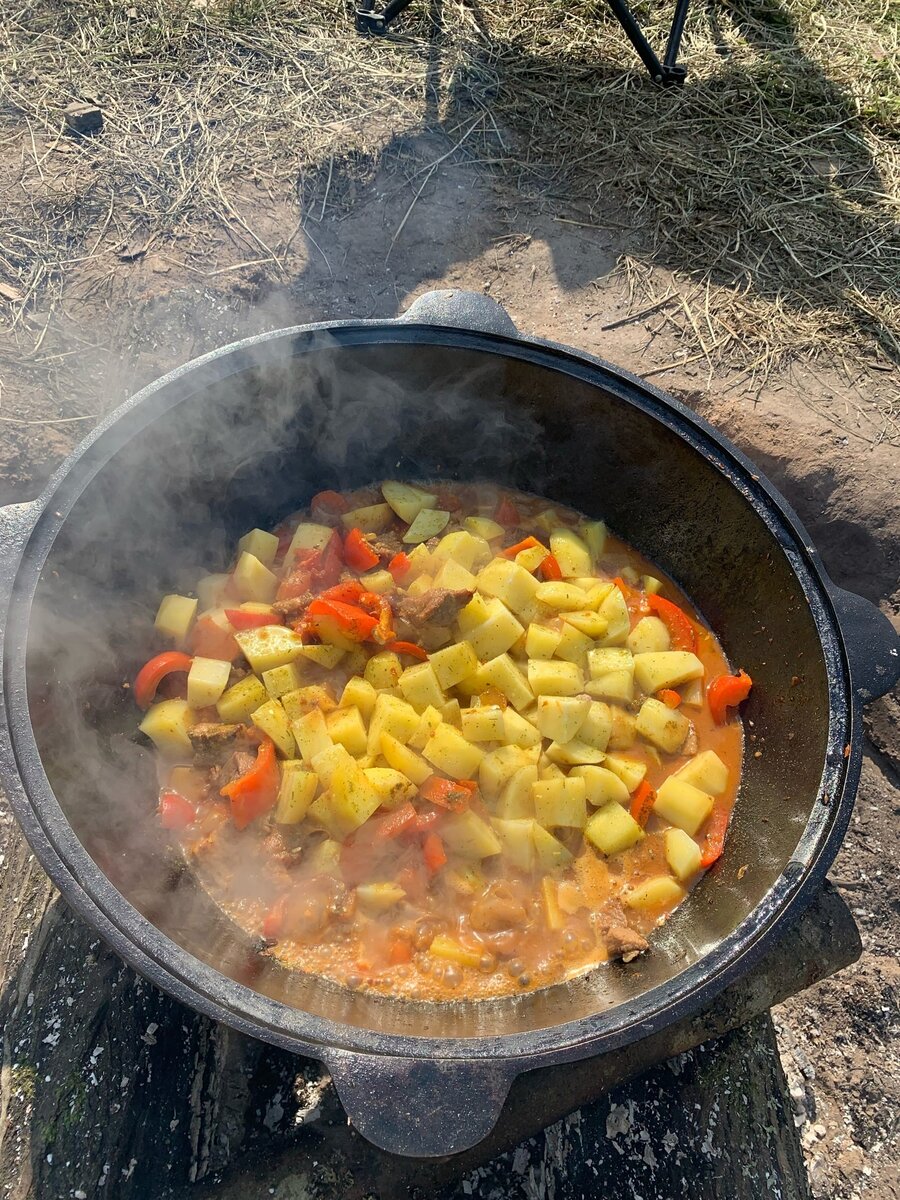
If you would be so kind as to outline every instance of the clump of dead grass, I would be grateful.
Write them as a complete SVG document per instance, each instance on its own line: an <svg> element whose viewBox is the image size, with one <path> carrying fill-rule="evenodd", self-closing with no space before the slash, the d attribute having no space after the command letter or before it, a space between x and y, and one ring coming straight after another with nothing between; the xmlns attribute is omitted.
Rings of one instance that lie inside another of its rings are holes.
<svg viewBox="0 0 900 1200"><path fill-rule="evenodd" d="M626 226L622 268L637 309L659 300L656 265L673 274L680 299L669 312L695 356L764 371L796 355L839 354L859 360L895 360L900 350L900 240L897 235L900 103L898 24L886 0L747 0L694 2L683 52L690 74L684 91L660 91L646 80L614 19L588 0L501 0L487 9L436 0L408 11L388 39L362 39L353 31L351 12L320 1L232 0L201 3L36 0L0 28L0 163L7 163L0 221L0 278L26 297L10 318L13 327L30 305L60 302L71 266L110 249L123 256L176 245L184 262L209 275L220 235L239 245L245 259L286 280L300 226L315 246L315 222L352 204L385 147L410 136L406 169L415 193L431 163L416 164L413 134L438 128L475 170L496 172L533 204L575 210L584 224ZM254 223L249 186L296 210L295 232L273 245ZM107 118L102 138L73 139L62 131L61 110L71 99L99 101ZM636 8L650 35L662 45L671 5L644 0Z"/></svg>

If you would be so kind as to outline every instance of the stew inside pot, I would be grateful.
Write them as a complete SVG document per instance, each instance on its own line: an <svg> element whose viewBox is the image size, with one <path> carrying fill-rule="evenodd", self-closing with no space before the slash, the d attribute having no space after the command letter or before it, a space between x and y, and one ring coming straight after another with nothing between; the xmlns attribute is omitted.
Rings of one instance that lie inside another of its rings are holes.
<svg viewBox="0 0 900 1200"><path fill-rule="evenodd" d="M484 485L389 483L351 493L326 492L272 533L255 529L242 538L230 570L198 580L195 596L165 596L155 630L173 647L150 660L135 680L135 700L147 712L140 727L158 749L161 777L159 816L216 902L285 965L370 991L433 1000L495 996L560 982L618 956L628 960L648 949L648 937L721 854L739 779L742 741L736 706L749 692L749 676L731 673L716 639L675 586L598 522L537 497Z"/></svg>

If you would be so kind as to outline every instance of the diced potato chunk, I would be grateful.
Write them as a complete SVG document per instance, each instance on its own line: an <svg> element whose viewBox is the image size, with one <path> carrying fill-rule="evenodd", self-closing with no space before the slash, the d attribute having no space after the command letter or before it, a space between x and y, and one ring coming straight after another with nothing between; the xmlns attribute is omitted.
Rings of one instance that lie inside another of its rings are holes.
<svg viewBox="0 0 900 1200"><path fill-rule="evenodd" d="M682 829L691 836L695 835L711 813L714 803L714 797L674 775L668 777L659 788L653 811L664 820Z"/></svg>
<svg viewBox="0 0 900 1200"><path fill-rule="evenodd" d="M489 660L509 650L520 638L524 632L524 627L499 599L492 597L486 603L487 617L468 632L468 641L478 659Z"/></svg>
<svg viewBox="0 0 900 1200"><path fill-rule="evenodd" d="M549 695L539 695L538 702L536 725L542 736L558 742L568 742L577 735L589 711L591 701L571 696Z"/></svg>
<svg viewBox="0 0 900 1200"><path fill-rule="evenodd" d="M566 612L564 620L590 639L602 638L607 632L608 624L606 618L596 611L587 608L579 610Z"/></svg>
<svg viewBox="0 0 900 1200"><path fill-rule="evenodd" d="M582 589L571 583L559 581L552 581L539 584L535 594L538 601L557 611L579 611L585 607L585 594Z"/></svg>
<svg viewBox="0 0 900 1200"><path fill-rule="evenodd" d="M556 657L576 664L583 669L586 665L587 655L594 644L593 639L583 633L570 623L564 620L562 626L560 637L555 653Z"/></svg>
<svg viewBox="0 0 900 1200"><path fill-rule="evenodd" d="M564 579L590 575L593 567L591 553L584 541L571 529L559 529L550 534L550 549L557 561Z"/></svg>
<svg viewBox="0 0 900 1200"><path fill-rule="evenodd" d="M368 737L368 754L378 754L382 736L386 732L405 745L418 728L420 717L415 708L400 698L382 693L377 698L369 724Z"/></svg>
<svg viewBox="0 0 900 1200"><path fill-rule="evenodd" d="M503 727L503 739L510 745L522 747L531 747L540 745L542 736L539 730L530 722L509 706L502 713Z"/></svg>
<svg viewBox="0 0 900 1200"><path fill-rule="evenodd" d="M374 882L357 885L356 892L357 903L364 912L371 914L380 914L386 912L404 899L406 894L402 887L392 882Z"/></svg>
<svg viewBox="0 0 900 1200"><path fill-rule="evenodd" d="M683 888L669 876L659 876L645 881L630 890L624 897L624 903L633 909L641 911L661 912L672 908L684 898L685 893Z"/></svg>
<svg viewBox="0 0 900 1200"><path fill-rule="evenodd" d="M701 850L696 841L680 828L670 828L664 832L664 844L666 860L670 868L677 878L682 881L687 880L699 870L701 865Z"/></svg>
<svg viewBox="0 0 900 1200"><path fill-rule="evenodd" d="M381 488L385 501L404 522L411 525L422 509L433 509L437 502L437 497L414 486L394 481L386 481Z"/></svg>
<svg viewBox="0 0 900 1200"><path fill-rule="evenodd" d="M417 786L401 772L391 767L371 767L363 769L366 777L378 793L381 800L381 806L389 810L394 809L405 802L414 800L419 792Z"/></svg>
<svg viewBox="0 0 900 1200"><path fill-rule="evenodd" d="M398 680L398 685L406 700L420 713L430 706L439 708L444 702L445 698L432 662L422 662L405 669Z"/></svg>
<svg viewBox="0 0 900 1200"><path fill-rule="evenodd" d="M525 652L528 658L546 660L553 657L561 637L561 630L537 624L532 622L528 627L526 638Z"/></svg>
<svg viewBox="0 0 900 1200"><path fill-rule="evenodd" d="M459 813L453 813L444 818L441 827L441 837L448 849L464 858L471 859L480 859L501 853L502 847L498 836L485 821L470 810Z"/></svg>
<svg viewBox="0 0 900 1200"><path fill-rule="evenodd" d="M654 698L648 698L644 702L636 718L636 730L643 737L667 753L675 753L680 749L690 728L690 721L676 709L671 709L662 702Z"/></svg>
<svg viewBox="0 0 900 1200"><path fill-rule="evenodd" d="M542 661L529 661L528 668L528 682L533 693L537 696L547 695L574 696L584 690L584 674L580 667L576 664L558 660Z"/></svg>
<svg viewBox="0 0 900 1200"><path fill-rule="evenodd" d="M451 532L444 536L432 552L432 557L435 562L452 561L471 573L480 560L487 561L492 555L484 539L467 530Z"/></svg>
<svg viewBox="0 0 900 1200"><path fill-rule="evenodd" d="M688 783L713 796L721 795L728 787L728 768L713 750L703 750L675 773L678 779Z"/></svg>
<svg viewBox="0 0 900 1200"><path fill-rule="evenodd" d="M515 866L524 871L531 871L534 866L536 854L533 833L533 819L511 819L493 818L491 824L502 846L502 853Z"/></svg>
<svg viewBox="0 0 900 1200"><path fill-rule="evenodd" d="M532 830L535 847L537 865L541 871L550 872L564 869L572 862L573 857L567 847L535 820Z"/></svg>
<svg viewBox="0 0 900 1200"><path fill-rule="evenodd" d="M198 606L201 612L217 607L221 604L225 589L231 578L230 574L220 573L206 575L200 578L195 587L198 598Z"/></svg>
<svg viewBox="0 0 900 1200"><path fill-rule="evenodd" d="M599 809L588 819L585 829L585 838L604 854L611 855L621 852L633 845L644 837L644 832L639 824L631 816L628 809L616 802L612 802Z"/></svg>
<svg viewBox="0 0 900 1200"><path fill-rule="evenodd" d="M429 662L440 687L447 690L478 669L478 657L468 641L460 641L430 655Z"/></svg>
<svg viewBox="0 0 900 1200"><path fill-rule="evenodd" d="M539 543L538 545L526 548L518 552L514 557L514 561L520 566L531 573L537 570L548 554L549 550Z"/></svg>
<svg viewBox="0 0 900 1200"><path fill-rule="evenodd" d="M335 770L342 765L358 765L343 745L331 744L318 752L312 759L310 765L319 778L324 790L330 787Z"/></svg>
<svg viewBox="0 0 900 1200"><path fill-rule="evenodd" d="M494 705L487 705L474 708L470 708L462 710L462 733L467 740L475 742L494 741L503 740L505 736L504 721L504 710Z"/></svg>
<svg viewBox="0 0 900 1200"><path fill-rule="evenodd" d="M565 921L558 902L558 890L556 881L546 875L541 882L541 896L545 921L549 929L557 931L564 929Z"/></svg>
<svg viewBox="0 0 900 1200"><path fill-rule="evenodd" d="M332 746L333 742L328 731L325 716L320 709L315 709L293 721L291 728L302 760L307 763L312 763L313 759L322 751Z"/></svg>
<svg viewBox="0 0 900 1200"><path fill-rule="evenodd" d="M684 682L702 677L704 668L699 658L691 652L683 651L663 651L642 653L635 656L635 678L638 685L644 693L652 695L664 688L673 688Z"/></svg>
<svg viewBox="0 0 900 1200"><path fill-rule="evenodd" d="M379 794L358 765L351 760L338 765L332 774L329 791L311 806L310 811L322 804L315 814L332 836L342 839L364 823L378 808L381 802Z"/></svg>
<svg viewBox="0 0 900 1200"><path fill-rule="evenodd" d="M522 769L535 764L536 756L534 752L517 746L503 746L484 756L481 762L478 775L479 785L484 796L489 800L496 799L512 778Z"/></svg>
<svg viewBox="0 0 900 1200"><path fill-rule="evenodd" d="M221 697L227 685L231 670L231 664L225 661L197 656L193 660L187 679L187 702L191 708L198 709L214 705Z"/></svg>
<svg viewBox="0 0 900 1200"><path fill-rule="evenodd" d="M475 576L454 559L448 558L441 565L434 578L434 586L438 588L445 588L451 590L474 590L476 586Z"/></svg>
<svg viewBox="0 0 900 1200"><path fill-rule="evenodd" d="M614 671L625 671L633 675L634 665L634 660L630 651L624 648L607 647L592 650L588 656L588 662L592 679L598 679L607 674Z"/></svg>
<svg viewBox="0 0 900 1200"><path fill-rule="evenodd" d="M410 526L402 536L402 541L406 544L414 545L425 542L438 534L445 528L449 521L450 515L448 511L433 509L423 509L418 514Z"/></svg>
<svg viewBox="0 0 900 1200"><path fill-rule="evenodd" d="M300 635L289 628L279 625L267 625L235 634L235 639L254 672L259 674L295 660L303 655L303 644Z"/></svg>
<svg viewBox="0 0 900 1200"><path fill-rule="evenodd" d="M536 820L543 826L548 828L557 827L584 828L587 818L585 780L571 776L548 780L540 780L534 784L532 789Z"/></svg>
<svg viewBox="0 0 900 1200"><path fill-rule="evenodd" d="M496 815L504 819L515 819L531 817L535 814L532 787L538 778L538 768L530 765L518 769L506 783L496 803Z"/></svg>
<svg viewBox="0 0 900 1200"><path fill-rule="evenodd" d="M292 759L282 763L281 776L275 818L277 824L295 824L302 820L315 797L319 782L318 776L300 761Z"/></svg>
<svg viewBox="0 0 900 1200"><path fill-rule="evenodd" d="M441 711L433 706L428 706L421 714L417 728L410 737L408 743L412 749L421 750L434 733L444 718Z"/></svg>
<svg viewBox="0 0 900 1200"><path fill-rule="evenodd" d="M611 771L601 766L593 765L573 766L569 777L579 777L584 780L586 788L586 798L589 803L598 808L613 802L626 805L629 800L629 791L622 779Z"/></svg>
<svg viewBox="0 0 900 1200"><path fill-rule="evenodd" d="M487 541L491 541L504 535L505 531L504 527L492 519L484 516L469 516L464 519L463 524L465 528L475 536Z"/></svg>
<svg viewBox="0 0 900 1200"><path fill-rule="evenodd" d="M339 842L330 838L326 838L313 847L306 861L313 870L318 873L340 877L341 873L340 867L341 847Z"/></svg>
<svg viewBox="0 0 900 1200"><path fill-rule="evenodd" d="M633 698L634 690L634 678L632 670L616 669L607 672L588 681L586 687L587 694L606 700L628 705Z"/></svg>
<svg viewBox="0 0 900 1200"><path fill-rule="evenodd" d="M378 503L373 505L366 506L349 511L341 516L341 520L344 527L347 531L357 528L363 533L379 533L384 531L390 524L393 518L393 511L387 503Z"/></svg>
<svg viewBox="0 0 900 1200"><path fill-rule="evenodd" d="M478 968L482 959L482 953L462 946L459 942L447 935L439 934L432 941L429 947L429 953L437 957L464 967Z"/></svg>
<svg viewBox="0 0 900 1200"><path fill-rule="evenodd" d="M156 615L154 626L156 630L181 645L186 639L195 618L199 600L175 594L171 594L163 597Z"/></svg>
<svg viewBox="0 0 900 1200"><path fill-rule="evenodd" d="M239 553L247 552L259 560L263 565L270 567L277 554L279 541L277 536L271 533L255 527L238 541L238 549Z"/></svg>
<svg viewBox="0 0 900 1200"><path fill-rule="evenodd" d="M385 594L391 592L395 586L394 580L390 572L384 569L378 569L362 576L360 581L365 589L379 595Z"/></svg>
<svg viewBox="0 0 900 1200"><path fill-rule="evenodd" d="M609 737L608 748L614 750L629 749L634 743L637 736L635 716L620 707L614 705L609 708L612 720L612 726Z"/></svg>
<svg viewBox="0 0 900 1200"><path fill-rule="evenodd" d="M552 742L546 752L549 759L554 763L566 765L595 764L602 762L605 756L603 752L576 737L564 743Z"/></svg>
<svg viewBox="0 0 900 1200"><path fill-rule="evenodd" d="M248 720L252 712L264 704L269 697L265 687L255 675L248 675L227 689L216 704L217 713L223 722L232 723L241 723Z"/></svg>
<svg viewBox="0 0 900 1200"><path fill-rule="evenodd" d="M333 669L345 654L345 649L339 645L331 644L304 644L298 656L304 660L326 669Z"/></svg>
<svg viewBox="0 0 900 1200"><path fill-rule="evenodd" d="M423 748L422 755L440 771L455 779L471 779L477 772L484 755L482 750L465 739L460 732L446 724L441 724Z"/></svg>
<svg viewBox="0 0 900 1200"><path fill-rule="evenodd" d="M601 640L603 646L620 646L624 644L630 631L630 617L624 597L618 587L613 586L599 605L597 612L607 620L607 630Z"/></svg>
<svg viewBox="0 0 900 1200"><path fill-rule="evenodd" d="M440 711L444 721L458 729L461 729L461 709L459 700L452 698L444 703Z"/></svg>
<svg viewBox="0 0 900 1200"><path fill-rule="evenodd" d="M418 786L425 782L433 773L432 767L421 757L390 734L386 733L381 735L380 742L380 749L385 759L391 767L400 772Z"/></svg>
<svg viewBox="0 0 900 1200"><path fill-rule="evenodd" d="M342 707L357 707L366 722L370 719L376 703L377 695L375 688L366 680L359 676L353 676L348 681L343 690L340 703Z"/></svg>
<svg viewBox="0 0 900 1200"><path fill-rule="evenodd" d="M287 713L277 699L269 699L251 714L251 722L271 739L282 758L291 759L296 752L295 740Z"/></svg>
<svg viewBox="0 0 900 1200"><path fill-rule="evenodd" d="M608 747L613 727L613 714L609 705L600 701L591 701L588 712L578 732L578 740L600 751L605 751Z"/></svg>
<svg viewBox="0 0 900 1200"><path fill-rule="evenodd" d="M175 758L192 755L192 745L187 734L193 723L194 716L186 701L178 699L172 699L159 702L150 708L139 725L139 729L152 740L157 750L166 757Z"/></svg>
<svg viewBox="0 0 900 1200"><path fill-rule="evenodd" d="M286 693L299 689L303 684L302 672L297 660L278 667L270 669L262 673L262 681L269 695L278 699Z"/></svg>
<svg viewBox="0 0 900 1200"><path fill-rule="evenodd" d="M279 698L289 717L293 721L301 717L313 709L319 708L324 712L332 711L337 706L331 693L328 688L322 685L308 685L282 694Z"/></svg>
<svg viewBox="0 0 900 1200"><path fill-rule="evenodd" d="M240 555L233 574L233 585L240 599L269 603L275 598L278 582L277 576L254 555L245 551Z"/></svg>
<svg viewBox="0 0 900 1200"><path fill-rule="evenodd" d="M477 590L471 599L461 610L458 615L457 620L460 630L465 637L469 637L471 631L488 619L492 613L485 598Z"/></svg>
<svg viewBox="0 0 900 1200"><path fill-rule="evenodd" d="M359 709L355 707L341 707L329 713L326 718L326 727L333 742L343 745L352 756L359 757L365 755L367 750L367 732Z"/></svg>
<svg viewBox="0 0 900 1200"><path fill-rule="evenodd" d="M499 689L516 709L521 710L528 707L534 701L534 695L527 679L508 654L502 654L482 665L477 674L485 685L492 685ZM561 663L556 665L563 667L570 665Z"/></svg>
<svg viewBox="0 0 900 1200"><path fill-rule="evenodd" d="M288 570L299 552L323 549L331 539L333 531L329 526L313 523L302 523L297 527L285 557L285 566Z"/></svg>
<svg viewBox="0 0 900 1200"><path fill-rule="evenodd" d="M370 658L365 668L364 675L365 680L376 690L397 686L403 668L399 657L394 651L381 651Z"/></svg>
<svg viewBox="0 0 900 1200"><path fill-rule="evenodd" d="M529 572L514 562L501 558L495 558L482 569L476 577L478 588L488 595L498 598L522 621L533 621L540 611L540 606L537 602L536 597L540 584Z"/></svg>
<svg viewBox="0 0 900 1200"><path fill-rule="evenodd" d="M647 763L632 758L607 754L603 764L605 768L619 777L623 782L630 793L634 792L645 777L647 770Z"/></svg>
<svg viewBox="0 0 900 1200"><path fill-rule="evenodd" d="M639 620L626 639L626 646L633 655L656 652L667 652L670 647L670 636L667 628L662 620L655 616L648 616Z"/></svg>
<svg viewBox="0 0 900 1200"><path fill-rule="evenodd" d="M607 534L607 529L604 521L588 521L581 525L580 532L589 550L594 562L598 560L604 552Z"/></svg>

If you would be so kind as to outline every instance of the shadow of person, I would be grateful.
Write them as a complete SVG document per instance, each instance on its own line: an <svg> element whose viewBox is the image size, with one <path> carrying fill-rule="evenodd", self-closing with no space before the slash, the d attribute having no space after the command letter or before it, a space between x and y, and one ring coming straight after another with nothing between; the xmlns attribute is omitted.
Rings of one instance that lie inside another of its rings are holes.
<svg viewBox="0 0 900 1200"><path fill-rule="evenodd" d="M306 217L325 212L326 178L329 214L314 226L316 240L342 264L327 290L338 308L345 296L353 315L393 316L405 296L424 283L446 279L508 238L532 235L547 241L558 285L569 294L608 274L623 252L650 265L740 291L750 300L787 311L786 336L812 341L819 330L877 341L885 355L898 358L898 342L887 312L897 287L890 268L898 231L855 99L806 54L795 21L780 0L712 0L691 15L683 57L689 68L685 89L659 89L635 66L629 74L607 58L537 53L520 40L493 34L490 19L472 3L465 7L469 26L450 25L441 0L430 0L424 118L416 128L395 133L378 153L323 163L303 176ZM633 65L630 48L610 14L598 9L598 45L620 47L620 61ZM704 75L691 61L691 42L714 40L720 68ZM303 297L323 284L323 263L312 259L294 288ZM363 313L352 290L360 279L380 278ZM340 211L342 189L356 185L357 207ZM581 217L581 225L560 220L561 215Z"/></svg>

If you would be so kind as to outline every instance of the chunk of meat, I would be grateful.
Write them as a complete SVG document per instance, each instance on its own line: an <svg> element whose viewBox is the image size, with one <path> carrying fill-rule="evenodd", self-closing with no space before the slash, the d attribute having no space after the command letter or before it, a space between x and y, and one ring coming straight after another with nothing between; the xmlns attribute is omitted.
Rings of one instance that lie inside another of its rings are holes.
<svg viewBox="0 0 900 1200"><path fill-rule="evenodd" d="M419 626L430 623L440 626L449 626L456 618L459 612L471 599L474 593L472 590L453 590L441 588L432 588L420 595L414 596L399 595L390 597L391 603L397 617L411 626Z"/></svg>
<svg viewBox="0 0 900 1200"><path fill-rule="evenodd" d="M313 592L308 591L301 595L283 600L276 600L272 606L275 612L280 615L288 621L300 616L304 613L309 604L315 597Z"/></svg>
<svg viewBox="0 0 900 1200"><path fill-rule="evenodd" d="M639 954L649 949L649 942L641 934L627 926L621 925L613 925L606 931L606 939L608 952L611 958L621 958L625 963L629 962Z"/></svg>
<svg viewBox="0 0 900 1200"><path fill-rule="evenodd" d="M389 529L378 534L373 538L367 536L367 540L376 554L383 559L389 560L402 551L406 549L402 541L401 534L395 530Z"/></svg>
<svg viewBox="0 0 900 1200"><path fill-rule="evenodd" d="M229 753L241 744L252 744L257 738L255 730L250 726L241 723L199 722L190 729L188 735L197 758L198 763L221 761L224 754Z"/></svg>

